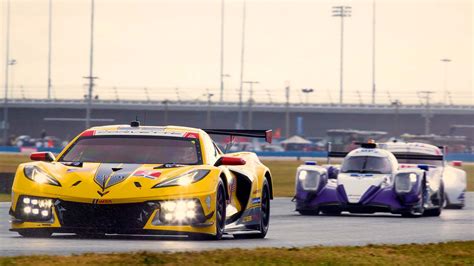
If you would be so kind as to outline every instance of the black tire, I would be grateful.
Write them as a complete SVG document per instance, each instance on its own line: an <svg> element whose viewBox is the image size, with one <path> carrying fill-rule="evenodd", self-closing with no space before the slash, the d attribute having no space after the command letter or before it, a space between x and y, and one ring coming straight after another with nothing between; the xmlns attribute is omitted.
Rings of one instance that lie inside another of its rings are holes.
<svg viewBox="0 0 474 266"><path fill-rule="evenodd" d="M29 238L47 238L51 237L52 233L52 232L44 230L38 229L32 229L30 230L22 230L18 232L22 237Z"/></svg>
<svg viewBox="0 0 474 266"><path fill-rule="evenodd" d="M441 215L444 204L445 205L444 201L445 199L444 190L444 186L442 185L439 190L438 193L438 207L433 209L425 210L423 215L425 216L429 216L436 217Z"/></svg>
<svg viewBox="0 0 474 266"><path fill-rule="evenodd" d="M234 235L234 238L239 239L258 239L265 238L266 235L268 231L270 219L270 191L268 183L266 179L265 179L263 183L262 191L261 196L260 222L259 231L258 233L242 234L238 234Z"/></svg>
<svg viewBox="0 0 474 266"><path fill-rule="evenodd" d="M227 204L225 191L224 184L220 178L217 185L216 196L216 208L215 212L216 220L215 224L216 230L216 235L204 234L198 234L190 235L190 238L197 240L221 240L224 233L224 231L226 220L226 210Z"/></svg>
<svg viewBox="0 0 474 266"><path fill-rule="evenodd" d="M424 179L423 181L421 195L421 202L419 206L420 207L412 207L412 209L410 211L402 213L402 217L411 218L415 218L424 216L425 210L424 206L425 202L426 185L426 181Z"/></svg>
<svg viewBox="0 0 474 266"><path fill-rule="evenodd" d="M331 216L335 216L340 215L342 211L338 210L333 210L329 211L321 211L323 214Z"/></svg>
<svg viewBox="0 0 474 266"><path fill-rule="evenodd" d="M315 216L319 215L319 210L297 210L301 215L306 216Z"/></svg>

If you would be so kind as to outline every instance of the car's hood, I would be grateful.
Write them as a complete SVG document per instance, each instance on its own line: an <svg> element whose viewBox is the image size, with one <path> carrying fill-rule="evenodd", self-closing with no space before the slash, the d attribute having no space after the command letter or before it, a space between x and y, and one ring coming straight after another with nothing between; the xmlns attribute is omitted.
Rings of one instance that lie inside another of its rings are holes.
<svg viewBox="0 0 474 266"><path fill-rule="evenodd" d="M364 194L372 187L380 187L383 182L390 179L390 175L386 174L354 173L340 173L338 176L338 185L343 185L345 191L347 195L349 203L359 203L363 197Z"/></svg>

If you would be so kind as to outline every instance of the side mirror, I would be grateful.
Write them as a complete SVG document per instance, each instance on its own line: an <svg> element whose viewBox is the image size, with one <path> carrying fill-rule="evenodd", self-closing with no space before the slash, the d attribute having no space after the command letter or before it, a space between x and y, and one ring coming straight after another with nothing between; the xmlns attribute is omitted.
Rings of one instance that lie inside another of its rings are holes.
<svg viewBox="0 0 474 266"><path fill-rule="evenodd" d="M40 161L51 162L55 160L55 156L50 152L35 152L30 155L30 159L33 161Z"/></svg>
<svg viewBox="0 0 474 266"><path fill-rule="evenodd" d="M224 156L222 157L221 157L216 161L215 166L228 165L228 166L235 165L245 165L246 163L247 162L243 159L238 157L228 157Z"/></svg>
<svg viewBox="0 0 474 266"><path fill-rule="evenodd" d="M462 167L463 164L462 161L452 161L451 164L452 166L457 167Z"/></svg>

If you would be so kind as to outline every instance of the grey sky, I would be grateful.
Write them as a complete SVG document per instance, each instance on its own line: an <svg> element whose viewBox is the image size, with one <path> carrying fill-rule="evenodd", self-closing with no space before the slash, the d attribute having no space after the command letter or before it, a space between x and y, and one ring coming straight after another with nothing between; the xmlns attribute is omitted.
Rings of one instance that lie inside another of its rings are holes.
<svg viewBox="0 0 474 266"><path fill-rule="evenodd" d="M95 75L99 76L98 88L116 87L183 88L204 88L217 89L219 85L220 43L220 1L188 0L114 0L96 0L96 33ZM245 71L245 80L259 80L257 97L263 97L264 88L277 95L283 95L284 82L289 81L292 88L312 87L322 92L331 91L333 98L337 98L339 86L339 40L340 20L331 16L331 5L347 4L352 6L352 16L345 21L345 90L352 94L358 90L365 96L369 96L371 85L372 1L353 0L349 1L247 0L247 33ZM418 90L433 90L439 92L443 90L443 66L439 59L446 57L452 59L448 69L448 87L458 103L473 104L472 93L472 37L472 0L377 0L377 49L376 66L377 87L383 99L387 90L405 100L402 93L412 93ZM53 83L56 94L82 96L83 78L88 72L90 0L53 0ZM11 0L11 57L19 62L13 69L14 86L22 85L31 95L46 96L47 36L48 0ZM227 0L225 30L225 72L232 76L226 80L226 89L234 96L239 84L242 1ZM1 0L1 43L2 59L0 79L4 83L5 24L6 0ZM19 95L18 89L12 93Z"/></svg>

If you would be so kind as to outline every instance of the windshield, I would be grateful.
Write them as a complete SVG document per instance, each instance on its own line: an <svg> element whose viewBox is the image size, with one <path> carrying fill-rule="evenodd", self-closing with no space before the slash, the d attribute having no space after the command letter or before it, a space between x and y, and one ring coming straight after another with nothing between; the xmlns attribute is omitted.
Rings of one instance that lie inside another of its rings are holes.
<svg viewBox="0 0 474 266"><path fill-rule="evenodd" d="M384 157L364 156L354 156L356 157L351 157L344 160L341 170L342 173L367 173L386 174L390 174L392 169L391 170L391 165L388 159Z"/></svg>
<svg viewBox="0 0 474 266"><path fill-rule="evenodd" d="M185 164L200 164L202 161L198 140L191 138L177 138L149 136L110 136L96 137L87 137L79 138L64 154L59 160L62 162L89 162L112 163L154 164L168 163Z"/></svg>

